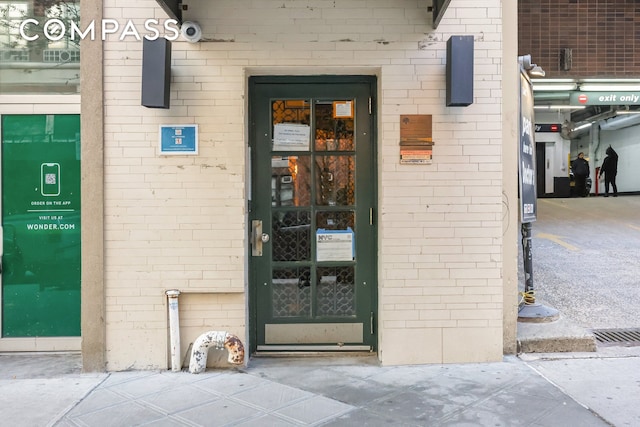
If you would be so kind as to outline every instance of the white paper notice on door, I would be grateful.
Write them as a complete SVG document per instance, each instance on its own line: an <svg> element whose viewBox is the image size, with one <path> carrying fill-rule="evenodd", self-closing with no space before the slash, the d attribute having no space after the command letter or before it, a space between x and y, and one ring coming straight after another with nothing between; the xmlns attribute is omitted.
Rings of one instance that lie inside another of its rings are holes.
<svg viewBox="0 0 640 427"><path fill-rule="evenodd" d="M310 141L310 125L291 123L280 123L274 125L273 151L309 151Z"/></svg>
<svg viewBox="0 0 640 427"><path fill-rule="evenodd" d="M352 261L354 258L354 232L350 227L345 230L334 230L318 229L316 233L316 245L317 261Z"/></svg>

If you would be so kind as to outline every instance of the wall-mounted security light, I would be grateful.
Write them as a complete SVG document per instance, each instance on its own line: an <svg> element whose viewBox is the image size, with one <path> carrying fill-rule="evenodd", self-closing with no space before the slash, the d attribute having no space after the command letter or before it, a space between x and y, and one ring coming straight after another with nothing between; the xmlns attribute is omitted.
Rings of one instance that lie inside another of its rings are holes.
<svg viewBox="0 0 640 427"><path fill-rule="evenodd" d="M531 62L531 54L520 56L518 58L519 63L522 68L527 74L530 77L544 77L546 73L540 66Z"/></svg>

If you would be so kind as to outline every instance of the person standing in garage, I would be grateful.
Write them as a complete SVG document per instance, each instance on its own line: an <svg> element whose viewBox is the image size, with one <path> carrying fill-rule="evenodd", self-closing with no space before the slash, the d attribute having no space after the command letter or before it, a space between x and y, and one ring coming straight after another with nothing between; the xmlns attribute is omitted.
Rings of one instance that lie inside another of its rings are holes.
<svg viewBox="0 0 640 427"><path fill-rule="evenodd" d="M590 173L589 163L584 157L584 153L580 152L577 158L573 161L572 168L574 174L575 180L575 187L576 193L578 197L587 197L586 188L586 180Z"/></svg>
<svg viewBox="0 0 640 427"><path fill-rule="evenodd" d="M604 197L608 197L610 184L613 189L613 196L617 198L617 189L616 180L618 160L618 156L614 149L610 145L606 150L606 156L604 160L600 169L599 176L600 178L604 173L605 187L605 193Z"/></svg>

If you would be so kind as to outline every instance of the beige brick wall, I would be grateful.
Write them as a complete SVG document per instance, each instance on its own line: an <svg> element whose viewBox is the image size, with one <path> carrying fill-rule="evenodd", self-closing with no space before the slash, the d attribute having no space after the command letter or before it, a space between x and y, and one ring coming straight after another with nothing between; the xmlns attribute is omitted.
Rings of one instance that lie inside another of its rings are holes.
<svg viewBox="0 0 640 427"><path fill-rule="evenodd" d="M192 44L180 40L173 43L171 110L146 109L140 106L141 41L111 37L105 42L105 248L108 369L167 367L167 312L165 290L174 288L193 293L181 309L182 333L191 338L206 330L224 327L247 340L246 293L246 77L251 74L367 73L379 76L379 220L379 356L384 364L431 363L496 360L502 356L502 121L501 100L502 34L501 1L481 2L453 0L437 31L432 29L426 1L413 0L269 1L230 0L206 1L186 1L185 19L198 20L208 41ZM453 34L475 36L475 101L470 107L446 108L444 100L446 41ZM433 165L409 166L399 164L399 116L403 114L433 114L434 160ZM158 156L158 124L195 123L199 125L199 154L195 156ZM140 29L145 18L167 18L155 1L105 0L105 18L134 19Z"/></svg>

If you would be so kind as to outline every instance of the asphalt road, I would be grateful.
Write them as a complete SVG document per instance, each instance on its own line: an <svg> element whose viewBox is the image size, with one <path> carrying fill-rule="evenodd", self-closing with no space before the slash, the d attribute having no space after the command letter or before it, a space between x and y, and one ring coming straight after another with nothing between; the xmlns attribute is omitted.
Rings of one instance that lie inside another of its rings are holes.
<svg viewBox="0 0 640 427"><path fill-rule="evenodd" d="M560 314L579 326L589 329L630 328L640 328L640 317L638 313L638 297L640 293L640 195L626 196L622 195L618 197L600 197L553 199L538 199L537 218L532 227L533 275L537 301L559 310ZM520 282L522 288L522 254L520 254Z"/></svg>

